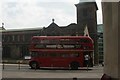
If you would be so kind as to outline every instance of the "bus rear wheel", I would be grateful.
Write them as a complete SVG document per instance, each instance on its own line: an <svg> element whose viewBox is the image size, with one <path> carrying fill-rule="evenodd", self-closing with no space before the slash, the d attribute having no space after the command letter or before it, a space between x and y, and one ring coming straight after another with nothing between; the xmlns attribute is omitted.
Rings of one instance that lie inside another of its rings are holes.
<svg viewBox="0 0 120 80"><path fill-rule="evenodd" d="M38 63L36 62L31 62L30 65L31 69L38 69L39 67Z"/></svg>
<svg viewBox="0 0 120 80"><path fill-rule="evenodd" d="M78 62L73 62L70 64L70 68L73 70L78 70L79 64Z"/></svg>

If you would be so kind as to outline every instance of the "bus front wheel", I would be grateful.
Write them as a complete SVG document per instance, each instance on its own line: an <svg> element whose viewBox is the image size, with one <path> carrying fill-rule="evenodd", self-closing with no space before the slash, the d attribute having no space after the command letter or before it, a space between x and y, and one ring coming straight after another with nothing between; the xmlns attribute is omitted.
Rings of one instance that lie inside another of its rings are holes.
<svg viewBox="0 0 120 80"><path fill-rule="evenodd" d="M38 63L36 62L31 62L30 65L31 69L38 69L39 67Z"/></svg>
<svg viewBox="0 0 120 80"><path fill-rule="evenodd" d="M71 69L74 70L78 70L79 65L80 66L78 62L72 62L70 65Z"/></svg>

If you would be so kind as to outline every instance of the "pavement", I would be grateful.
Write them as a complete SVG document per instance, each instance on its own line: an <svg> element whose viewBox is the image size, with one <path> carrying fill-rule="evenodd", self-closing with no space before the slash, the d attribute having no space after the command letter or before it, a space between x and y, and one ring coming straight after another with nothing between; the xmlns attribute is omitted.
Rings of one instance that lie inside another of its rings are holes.
<svg viewBox="0 0 120 80"><path fill-rule="evenodd" d="M2 80L74 80L72 79L77 80L75 79L80 80L100 80L103 74L103 67L101 66L88 67L88 68L86 67L80 68L77 70L59 69L52 69L46 68L48 69L43 68L36 70L29 69L31 68L28 65L24 64L19 65L17 64L5 64L4 69L2 71Z"/></svg>
<svg viewBox="0 0 120 80"><path fill-rule="evenodd" d="M16 64L23 63L21 64L26 64L30 61L28 59L24 60L26 59L20 60L13 60L9 59L11 60L4 60L0 61L1 62L7 64Z"/></svg>

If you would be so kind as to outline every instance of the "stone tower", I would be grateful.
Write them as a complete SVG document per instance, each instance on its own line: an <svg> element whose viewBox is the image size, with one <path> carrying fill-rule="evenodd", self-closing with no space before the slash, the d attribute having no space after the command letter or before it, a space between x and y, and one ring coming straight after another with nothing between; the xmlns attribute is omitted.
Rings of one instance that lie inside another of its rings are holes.
<svg viewBox="0 0 120 80"><path fill-rule="evenodd" d="M97 13L96 12L98 9L96 2L92 0L93 1L89 0L89 2L88 2L84 0L84 3L83 0L79 0L81 1L79 3L75 5L77 9L77 26L79 27L79 31L81 34L79 35L84 35L84 30L86 25L88 28L89 33L90 37L94 40L94 56L93 54L94 58L93 56L94 60L94 63L97 64L98 62L98 52L97 37Z"/></svg>

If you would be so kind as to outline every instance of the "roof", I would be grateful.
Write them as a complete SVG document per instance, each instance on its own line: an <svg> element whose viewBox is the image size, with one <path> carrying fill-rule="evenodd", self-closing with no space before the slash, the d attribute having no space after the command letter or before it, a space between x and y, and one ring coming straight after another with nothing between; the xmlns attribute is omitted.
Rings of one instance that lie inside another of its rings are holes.
<svg viewBox="0 0 120 80"><path fill-rule="evenodd" d="M39 30L43 28L28 28L24 29L8 29L2 32L13 32L26 31L30 31Z"/></svg>
<svg viewBox="0 0 120 80"><path fill-rule="evenodd" d="M90 40L90 37L86 36L33 36L33 38L37 38L46 39L66 39L70 38L71 39L84 38L89 38Z"/></svg>
<svg viewBox="0 0 120 80"><path fill-rule="evenodd" d="M49 27L54 28L59 27L56 23L52 22L48 27L49 29Z"/></svg>
<svg viewBox="0 0 120 80"><path fill-rule="evenodd" d="M4 27L0 27L0 30L5 30L5 28Z"/></svg>

